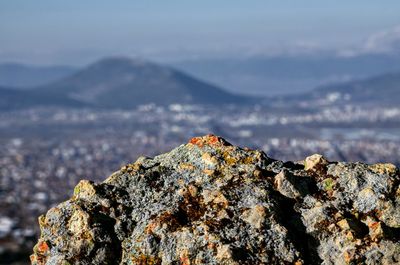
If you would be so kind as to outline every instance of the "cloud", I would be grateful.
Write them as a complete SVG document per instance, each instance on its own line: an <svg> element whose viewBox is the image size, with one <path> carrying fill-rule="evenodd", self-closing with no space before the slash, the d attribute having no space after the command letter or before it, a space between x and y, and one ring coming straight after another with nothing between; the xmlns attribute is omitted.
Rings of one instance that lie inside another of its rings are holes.
<svg viewBox="0 0 400 265"><path fill-rule="evenodd" d="M382 31L374 34L369 37L366 42L364 48L365 51L370 52L389 53L396 52L400 50L400 25L397 26L391 29Z"/></svg>
<svg viewBox="0 0 400 265"><path fill-rule="evenodd" d="M395 26L395 27L377 32L373 34L366 38L364 42L361 44L359 48L355 49L347 49L339 51L339 55L347 57L356 56L362 54L387 54L400 53L400 25Z"/></svg>

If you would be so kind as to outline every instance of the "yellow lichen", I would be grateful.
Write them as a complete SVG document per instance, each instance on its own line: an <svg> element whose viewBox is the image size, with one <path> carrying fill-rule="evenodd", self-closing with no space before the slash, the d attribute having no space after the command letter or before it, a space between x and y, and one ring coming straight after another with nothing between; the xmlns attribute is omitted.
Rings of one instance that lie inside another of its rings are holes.
<svg viewBox="0 0 400 265"><path fill-rule="evenodd" d="M160 265L161 263L161 259L158 257L141 254L140 255L134 256L131 257L132 264L137 265Z"/></svg>
<svg viewBox="0 0 400 265"><path fill-rule="evenodd" d="M397 170L396 166L390 163L379 163L371 165L368 167L374 172L378 174L386 174L390 176L394 175L397 171Z"/></svg>
<svg viewBox="0 0 400 265"><path fill-rule="evenodd" d="M87 180L81 180L74 189L74 196L78 198L88 198L94 195L95 195L96 191L94 186L93 183Z"/></svg>
<svg viewBox="0 0 400 265"><path fill-rule="evenodd" d="M215 166L218 162L216 158L209 153L203 153L202 158L203 161L206 165L211 166Z"/></svg>
<svg viewBox="0 0 400 265"><path fill-rule="evenodd" d="M194 165L186 163L183 163L179 165L179 169L182 170L187 170L192 171L196 169L196 167Z"/></svg>

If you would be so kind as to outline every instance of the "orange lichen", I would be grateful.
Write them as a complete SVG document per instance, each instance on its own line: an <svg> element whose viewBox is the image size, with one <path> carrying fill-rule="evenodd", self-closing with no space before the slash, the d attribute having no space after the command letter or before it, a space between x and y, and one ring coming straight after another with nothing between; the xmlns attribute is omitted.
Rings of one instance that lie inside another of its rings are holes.
<svg viewBox="0 0 400 265"><path fill-rule="evenodd" d="M209 135L207 136L208 138L208 142L210 145L217 144L215 143L219 142L219 138L217 136L213 135Z"/></svg>
<svg viewBox="0 0 400 265"><path fill-rule="evenodd" d="M208 134L208 135L201 137L195 137L190 139L189 144L197 145L198 147L202 147L206 145L211 146L215 146L226 145L226 143L223 139L211 134Z"/></svg>
<svg viewBox="0 0 400 265"><path fill-rule="evenodd" d="M31 254L33 255L30 255L30 259L32 265L33 264L37 261L37 258L35 254Z"/></svg>
<svg viewBox="0 0 400 265"><path fill-rule="evenodd" d="M370 230L369 235L370 233L371 238L373 241L377 241L381 239L384 235L384 234L381 223L379 222L371 222L368 226Z"/></svg>
<svg viewBox="0 0 400 265"><path fill-rule="evenodd" d="M185 250L181 253L180 258L180 264L183 265L189 265L191 264L190 260L188 256L188 250Z"/></svg>
<svg viewBox="0 0 400 265"><path fill-rule="evenodd" d="M344 259L347 264L350 264L353 259L354 255L354 252L356 251L352 250L348 250L343 253Z"/></svg>
<svg viewBox="0 0 400 265"><path fill-rule="evenodd" d="M49 249L49 247L46 242L42 241L44 242L40 242L37 247L37 248L40 253L44 253L48 251Z"/></svg>
<svg viewBox="0 0 400 265"><path fill-rule="evenodd" d="M369 224L368 227L372 229L376 229L380 224L379 222L373 222Z"/></svg>
<svg viewBox="0 0 400 265"><path fill-rule="evenodd" d="M147 234L152 234L154 229L159 225L155 222L152 222L150 223L146 226L145 231Z"/></svg>
<svg viewBox="0 0 400 265"><path fill-rule="evenodd" d="M211 250L215 249L216 247L215 243L211 242L207 244L207 248Z"/></svg>
<svg viewBox="0 0 400 265"><path fill-rule="evenodd" d="M190 144L197 145L201 147L203 145L199 145L201 144L201 138L199 137L193 137L195 138L191 138L189 142Z"/></svg>
<svg viewBox="0 0 400 265"><path fill-rule="evenodd" d="M32 264L41 265L45 265L47 260L45 257L38 255L33 259L35 261L33 262L32 263ZM32 261L32 258L31 259ZM35 262L37 263L34 263Z"/></svg>

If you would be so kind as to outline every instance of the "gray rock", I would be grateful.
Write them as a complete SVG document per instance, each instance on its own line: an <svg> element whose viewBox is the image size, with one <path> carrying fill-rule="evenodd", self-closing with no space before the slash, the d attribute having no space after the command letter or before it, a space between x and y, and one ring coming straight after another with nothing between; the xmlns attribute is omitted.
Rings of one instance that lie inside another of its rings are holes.
<svg viewBox="0 0 400 265"><path fill-rule="evenodd" d="M192 138L189 143L178 147L170 152L151 158L141 157L134 163L125 166L101 183L95 183L83 180L77 185L71 199L49 210L46 215L39 217L41 235L31 257L32 264L261 264L400 264L399 170L391 164L372 165L330 162L319 155L306 159L306 169L300 163L285 163L268 158L263 152L239 148L214 135Z"/></svg>

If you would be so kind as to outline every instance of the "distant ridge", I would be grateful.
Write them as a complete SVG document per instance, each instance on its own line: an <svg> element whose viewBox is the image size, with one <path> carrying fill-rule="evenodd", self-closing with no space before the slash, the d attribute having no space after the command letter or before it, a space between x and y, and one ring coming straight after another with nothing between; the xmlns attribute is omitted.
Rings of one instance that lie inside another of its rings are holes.
<svg viewBox="0 0 400 265"><path fill-rule="evenodd" d="M135 60L124 57L113 57L100 60L79 71L45 85L41 85L34 88L25 89L8 86L0 87L0 110L9 110L34 107L47 107L51 106L60 107L118 108L127 109L143 104L153 103L161 105L166 105L174 103L189 104L246 104L254 101L254 98L232 94L216 86L197 79L171 68L142 60Z"/></svg>
<svg viewBox="0 0 400 265"><path fill-rule="evenodd" d="M27 65L19 63L0 63L0 86L9 87L13 87L13 89L24 89L36 87L60 79L69 75L76 71L75 67L65 66L37 66Z"/></svg>
<svg viewBox="0 0 400 265"><path fill-rule="evenodd" d="M395 73L389 73L365 79L332 84L318 87L308 92L296 94L271 97L272 101L279 105L293 106L307 102L308 106L317 107L321 104L326 105L332 104L336 105L349 104L361 105L380 106L398 106L400 99L400 72Z"/></svg>
<svg viewBox="0 0 400 265"><path fill-rule="evenodd" d="M400 102L400 72L396 73L390 73L373 77L367 79L354 81L338 84L334 84L318 88L311 92L314 98L328 97L328 94L337 93L337 95L354 103L361 103L366 104L370 103L377 104L393 104L398 105Z"/></svg>
<svg viewBox="0 0 400 265"><path fill-rule="evenodd" d="M5 111L9 110L22 109L33 107L48 107L52 106L67 107L82 107L87 106L79 101L72 99L66 98L61 95L49 95L35 91L27 90L29 91L24 91L13 88L0 87L0 111Z"/></svg>
<svg viewBox="0 0 400 265"><path fill-rule="evenodd" d="M364 54L350 57L340 56L329 52L323 53L296 55L288 55L264 56L260 55L241 58L237 57L223 58L198 59L176 62L175 65L178 69L183 69L188 73L200 78L228 88L232 91L244 91L248 94L270 96L274 96L297 93L305 93L313 88L332 83L345 81L362 79L380 75L391 72L396 72L400 71L400 54Z"/></svg>
<svg viewBox="0 0 400 265"><path fill-rule="evenodd" d="M141 60L135 60L123 57L114 57L112 58L106 58L94 63L72 75L51 83L47 85L36 88L35 91L49 95L61 95L67 99L75 100L94 107L105 108L131 108L141 104L153 103L162 105L174 103L212 104L247 103L251 99L244 96L232 94L220 88L194 78L184 73L165 66Z"/></svg>
<svg viewBox="0 0 400 265"><path fill-rule="evenodd" d="M88 66L83 69L56 81L29 89L16 89L11 86L0 86L0 110L9 110L41 106L105 108L129 109L143 104L154 103L160 105L168 105L173 103L188 104L208 104L212 105L231 104L241 104L262 103L271 107L276 105L291 108L302 102L308 102L310 106L318 107L319 103L324 104L338 104L345 103L380 105L397 105L400 100L400 72L381 75L363 80L353 81L322 86L305 93L282 96L272 96L268 98L258 98L233 94L212 84L202 81L173 68L142 60L132 59L124 57L113 57L100 60Z"/></svg>

